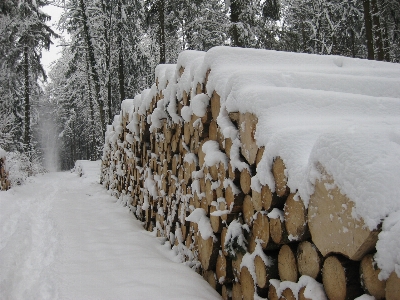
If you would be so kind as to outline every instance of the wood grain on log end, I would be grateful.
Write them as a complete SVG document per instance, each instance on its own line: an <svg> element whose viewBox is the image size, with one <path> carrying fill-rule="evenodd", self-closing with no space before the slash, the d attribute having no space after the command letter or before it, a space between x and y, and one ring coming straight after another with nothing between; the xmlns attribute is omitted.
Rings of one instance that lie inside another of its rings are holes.
<svg viewBox="0 0 400 300"><path fill-rule="evenodd" d="M325 256L330 253L339 253L353 260L361 260L364 255L374 249L379 232L369 230L362 219L357 220L352 217L352 212L355 204L346 196L341 193L338 187L334 185L333 179L329 178L321 181L317 180L314 193L311 197L308 209L308 224L313 241L323 256Z"/></svg>
<svg viewBox="0 0 400 300"><path fill-rule="evenodd" d="M386 282L386 292L385 297L386 295L386 300L398 300L400 297L400 277L395 273L397 272L392 272Z"/></svg>
<svg viewBox="0 0 400 300"><path fill-rule="evenodd" d="M318 278L321 272L323 259L321 255L315 245L308 241L302 241L298 246L296 255L299 273L301 275L306 275L316 279Z"/></svg>
<svg viewBox="0 0 400 300"><path fill-rule="evenodd" d="M255 135L256 127L258 122L258 118L253 114L249 113L240 114L239 123L240 123L239 128L239 132L241 143L242 143L241 152L243 156L247 161L251 165L255 164L255 162L258 150L258 147L255 140Z"/></svg>
<svg viewBox="0 0 400 300"><path fill-rule="evenodd" d="M285 173L286 168L282 158L278 157L276 157L273 163L272 170L275 182L275 190L276 194L280 197L284 197L288 195L289 194L289 190L287 186L287 177Z"/></svg>
<svg viewBox="0 0 400 300"><path fill-rule="evenodd" d="M377 300L385 298L385 292L386 282L378 279L378 276L381 270L377 268L374 262L373 255L368 253L360 262L360 272L361 284L365 292L375 297ZM400 289L399 291L399 297L400 295Z"/></svg>
<svg viewBox="0 0 400 300"><path fill-rule="evenodd" d="M322 275L322 280L326 294L329 299L342 300L347 300L354 299L359 296L363 294L359 280L358 271L359 266L357 262L351 261L343 257L331 256L325 259L323 266Z"/></svg>
<svg viewBox="0 0 400 300"><path fill-rule="evenodd" d="M298 270L294 252L293 252L292 248L288 245L283 245L280 250L279 252L278 259L278 267L280 279L282 281L286 281L297 282L298 278Z"/></svg>
<svg viewBox="0 0 400 300"><path fill-rule="evenodd" d="M241 287L242 289L243 299L247 299L251 300L254 299L255 289L255 283L253 278L251 274L246 266L245 266L241 268L240 279Z"/></svg>

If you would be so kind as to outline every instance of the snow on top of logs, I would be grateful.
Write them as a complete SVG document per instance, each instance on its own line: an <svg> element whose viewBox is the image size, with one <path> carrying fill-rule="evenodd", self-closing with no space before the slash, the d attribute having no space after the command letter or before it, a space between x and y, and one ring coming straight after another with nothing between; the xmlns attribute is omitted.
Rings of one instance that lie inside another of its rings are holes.
<svg viewBox="0 0 400 300"><path fill-rule="evenodd" d="M128 114L130 119L132 112L133 114L134 108L134 99L126 99L122 101L121 106L121 114L123 115Z"/></svg>
<svg viewBox="0 0 400 300"><path fill-rule="evenodd" d="M165 89L167 85L167 82L174 82L176 81L175 72L176 68L176 64L161 64L156 67L155 72L155 79L157 83L158 81L158 89L161 90Z"/></svg>
<svg viewBox="0 0 400 300"><path fill-rule="evenodd" d="M177 94L178 100L182 100L183 91L185 91L188 95L193 81L194 75L197 70L202 63L204 59L206 52L190 50L188 50L180 53L178 57L176 68L176 75L178 79ZM184 72L180 75L179 77L180 72Z"/></svg>
<svg viewBox="0 0 400 300"><path fill-rule="evenodd" d="M245 49L234 47L225 47L224 46L211 48L206 54L202 65L199 71L194 78L194 86L199 82L203 84L206 72L210 69L212 70L207 85L207 91L211 92L215 90L219 93L223 90L227 81L234 71L241 71L248 70L261 71L271 69L283 71L292 71L297 70L303 72L313 72L331 74L344 74L360 76L368 76L394 78L398 78L400 71L399 67L393 64L375 61L371 61L331 55L327 56L298 53L258 49Z"/></svg>

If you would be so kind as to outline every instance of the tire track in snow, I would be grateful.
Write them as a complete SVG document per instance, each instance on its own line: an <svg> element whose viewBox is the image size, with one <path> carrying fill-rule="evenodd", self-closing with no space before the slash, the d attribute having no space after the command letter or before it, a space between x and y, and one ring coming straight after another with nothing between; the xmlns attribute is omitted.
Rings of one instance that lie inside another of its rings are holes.
<svg viewBox="0 0 400 300"><path fill-rule="evenodd" d="M1 299L53 299L57 298L57 286L54 282L54 272L52 266L57 248L57 232L54 227L54 221L48 216L53 207L54 197L58 191L57 182L51 180L49 173L45 175L35 178L34 183L16 188L25 196L21 199L16 199L17 202L13 213L7 221L2 226L2 232L7 232L6 236L2 240L0 254L0 269L4 270L0 276ZM36 192L32 193L32 185L34 186Z"/></svg>

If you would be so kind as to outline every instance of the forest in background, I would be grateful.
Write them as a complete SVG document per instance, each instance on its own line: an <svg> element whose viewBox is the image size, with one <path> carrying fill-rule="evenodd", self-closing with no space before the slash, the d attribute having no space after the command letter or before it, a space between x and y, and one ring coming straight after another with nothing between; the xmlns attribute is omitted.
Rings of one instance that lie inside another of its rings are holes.
<svg viewBox="0 0 400 300"><path fill-rule="evenodd" d="M154 68L161 63L175 63L179 53L188 49L206 51L212 47L221 45L329 55L339 55L400 63L400 2L396 0L221 0L155 0L57 0L53 1L31 0L2 0L0 7L0 147L9 152L23 153L32 161L40 161L49 150L57 149L60 169L70 169L76 159L98 159L101 154L107 124L111 124L115 114L119 113L121 101L126 98L131 98L154 82ZM42 50L50 47L51 41L59 36L45 23L51 18L40 9L50 3L65 8L59 23L59 30L68 34L68 39L62 40L62 56L53 66L48 75L41 65Z"/></svg>

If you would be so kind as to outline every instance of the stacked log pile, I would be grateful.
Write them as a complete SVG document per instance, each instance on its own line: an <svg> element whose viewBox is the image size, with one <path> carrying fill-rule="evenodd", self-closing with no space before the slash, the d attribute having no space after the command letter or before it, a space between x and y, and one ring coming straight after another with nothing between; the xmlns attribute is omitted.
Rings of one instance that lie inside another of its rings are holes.
<svg viewBox="0 0 400 300"><path fill-rule="evenodd" d="M8 171L6 171L6 158L7 157L3 156L1 157L0 158L0 190L2 190L4 191L9 189L10 187L10 182L8 179ZM2 150L0 147L0 151Z"/></svg>
<svg viewBox="0 0 400 300"><path fill-rule="evenodd" d="M213 69L206 70L203 83L193 81L193 66L180 64L176 66L159 66L156 72L156 83L133 100L125 100L120 114L108 128L102 166L102 183L132 210L147 230L156 232L158 237L164 237L187 264L200 274L226 299L253 299L256 295L270 299L324 299L353 299L365 293L380 299L399 299L399 279L394 271L387 281L381 281L373 256L379 230L369 230L362 219L357 219L352 216L353 202L338 189L333 178L320 165L321 179L315 182L315 190L306 206L297 193L288 187L288 176L284 157L275 156L271 169L275 186L257 183L258 168L267 149L258 146L255 136L258 120L257 115L247 112L227 111L217 91L207 91L207 82ZM235 139L225 133L218 118L226 115L238 134ZM177 88L184 77L192 79L191 90Z"/></svg>

